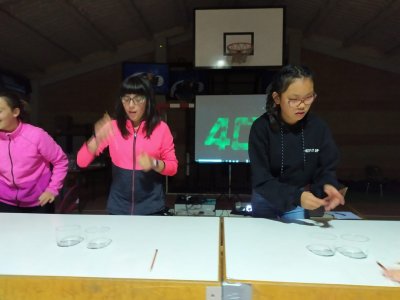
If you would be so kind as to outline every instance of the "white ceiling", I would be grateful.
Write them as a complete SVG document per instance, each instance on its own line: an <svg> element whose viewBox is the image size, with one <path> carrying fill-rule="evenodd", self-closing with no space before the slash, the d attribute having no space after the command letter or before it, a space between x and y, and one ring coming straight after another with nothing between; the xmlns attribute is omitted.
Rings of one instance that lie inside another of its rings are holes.
<svg viewBox="0 0 400 300"><path fill-rule="evenodd" d="M400 0L289 0L285 1L237 0L0 0L0 69L7 70L45 83L109 65L154 53L156 40L166 40L167 46L193 40L193 9L197 8L286 6L286 25L288 34L296 34L303 48L400 74Z"/></svg>

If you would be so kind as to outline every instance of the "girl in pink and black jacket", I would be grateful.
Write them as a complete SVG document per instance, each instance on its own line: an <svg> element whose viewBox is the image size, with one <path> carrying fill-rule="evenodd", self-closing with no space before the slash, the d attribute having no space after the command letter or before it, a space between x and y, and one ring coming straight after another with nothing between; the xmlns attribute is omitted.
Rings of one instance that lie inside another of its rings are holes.
<svg viewBox="0 0 400 300"><path fill-rule="evenodd" d="M18 212L49 213L54 212L54 206L52 203L62 187L63 181L67 173L68 167L68 161L67 157L58 144L42 129L23 122L26 114L24 110L23 104L18 95L7 91L0 91L0 212Z"/></svg>
<svg viewBox="0 0 400 300"><path fill-rule="evenodd" d="M165 210L165 196L163 184L163 177L176 175L178 163L175 154L175 149L172 135L167 124L161 120L155 106L154 92L149 80L139 75L133 75L124 80L121 86L116 106L116 119L112 120L107 114L95 124L95 133L80 149L77 156L77 164L81 167L86 167L108 146L112 163L112 171L113 179L107 204L107 209L110 214L127 215L163 215Z"/></svg>

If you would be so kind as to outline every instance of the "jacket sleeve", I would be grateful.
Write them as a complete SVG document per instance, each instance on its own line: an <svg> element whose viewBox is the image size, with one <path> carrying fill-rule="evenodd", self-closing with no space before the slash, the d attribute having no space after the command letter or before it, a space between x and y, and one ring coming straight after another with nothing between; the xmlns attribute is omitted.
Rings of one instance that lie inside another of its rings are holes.
<svg viewBox="0 0 400 300"><path fill-rule="evenodd" d="M50 192L54 195L57 196L63 185L64 178L67 174L68 170L68 159L66 155L61 148L48 133L43 130L40 137L38 145L38 152L42 155L44 159L51 163L53 167L50 181L46 191Z"/></svg>
<svg viewBox="0 0 400 300"><path fill-rule="evenodd" d="M324 126L324 130L318 158L318 165L313 177L313 183L311 186L311 190L315 196L322 198L326 195L323 191L323 186L326 184L330 184L339 189L339 184L336 175L336 169L339 162L339 152L328 126Z"/></svg>
<svg viewBox="0 0 400 300"><path fill-rule="evenodd" d="M77 165L82 168L86 168L94 159L96 156L96 155L91 153L88 149L86 142L85 142L80 149L77 154Z"/></svg>
<svg viewBox="0 0 400 300"><path fill-rule="evenodd" d="M85 141L83 145L81 147L77 154L77 165L82 168L86 168L96 157L102 153L105 148L109 145L109 139L105 139L98 147L96 153L91 153L88 149L87 142ZM115 127L114 130L118 130Z"/></svg>
<svg viewBox="0 0 400 300"><path fill-rule="evenodd" d="M178 161L175 154L175 148L172 134L167 124L165 124L165 128L161 144L160 157L160 159L164 161L165 167L163 171L160 173L163 175L172 176L176 174L177 172L178 165Z"/></svg>
<svg viewBox="0 0 400 300"><path fill-rule="evenodd" d="M293 209L300 204L300 198L303 190L285 183L280 182L278 177L274 177L271 172L269 152L269 142L267 128L267 122L260 122L261 120L254 122L251 128L249 138L249 155L252 174L252 188L264 198L274 205L279 211L288 211Z"/></svg>

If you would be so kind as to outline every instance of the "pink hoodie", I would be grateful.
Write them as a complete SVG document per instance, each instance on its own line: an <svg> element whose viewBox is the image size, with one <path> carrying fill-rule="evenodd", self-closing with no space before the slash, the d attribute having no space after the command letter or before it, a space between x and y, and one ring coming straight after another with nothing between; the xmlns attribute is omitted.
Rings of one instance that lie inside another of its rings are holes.
<svg viewBox="0 0 400 300"><path fill-rule="evenodd" d="M68 170L68 161L67 157L58 144L41 128L21 122L16 129L12 133L0 132L0 201L10 205L25 207L39 206L39 196L45 191L51 192L52 194L57 195L62 187L63 182ZM52 171L50 168L51 164L53 167Z"/></svg>
<svg viewBox="0 0 400 300"><path fill-rule="evenodd" d="M158 126L154 129L150 138L145 138L145 133L144 128L145 122L143 122L140 129L137 134L136 151L136 156L144 152L157 159L160 159L164 161L165 167L161 174L168 176L176 175L178 164L175 154L175 149L172 135L168 126L165 122L161 121ZM133 150L132 146L133 134L127 139L123 137L118 128L116 120L112 120L113 135L109 140L100 145L96 154L97 155L90 153L85 143L78 152L77 159L77 165L85 169L93 160L99 154L108 146L109 148L110 156L114 165L120 168L131 170L133 169ZM133 133L134 130L132 126L131 122L127 121L126 125L129 132ZM135 170L140 170L142 169L137 159L136 160Z"/></svg>

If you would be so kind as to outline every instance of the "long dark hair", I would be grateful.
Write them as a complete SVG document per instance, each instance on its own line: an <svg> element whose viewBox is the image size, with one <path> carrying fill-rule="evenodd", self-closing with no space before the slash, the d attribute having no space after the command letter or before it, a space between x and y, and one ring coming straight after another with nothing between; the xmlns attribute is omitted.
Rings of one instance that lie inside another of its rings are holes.
<svg viewBox="0 0 400 300"><path fill-rule="evenodd" d="M116 104L116 118L118 127L121 133L124 138L128 138L130 134L126 126L126 121L129 120L122 103L121 97L127 94L134 94L144 96L146 99L146 106L144 115L142 119L146 122L144 129L146 133L146 138L150 137L155 127L160 123L161 119L159 114L156 108L154 90L153 86L150 82L145 76L141 75L131 75L125 79L122 83L120 87L118 98Z"/></svg>
<svg viewBox="0 0 400 300"><path fill-rule="evenodd" d="M18 108L20 111L18 118L19 120L24 122L28 120L29 117L26 109L27 103L21 99L21 98L17 93L7 90L0 90L0 98L3 98L11 109L12 110Z"/></svg>
<svg viewBox="0 0 400 300"><path fill-rule="evenodd" d="M280 120L280 106L275 104L272 94L276 92L280 97L282 93L284 93L293 82L294 80L302 78L307 78L313 80L313 75L311 71L308 67L304 66L290 65L290 64L281 68L275 75L272 81L267 88L266 93L266 111L270 121L271 127L275 130L279 130Z"/></svg>

